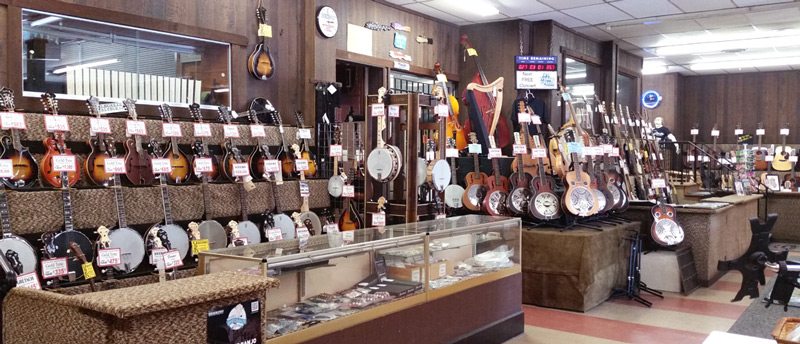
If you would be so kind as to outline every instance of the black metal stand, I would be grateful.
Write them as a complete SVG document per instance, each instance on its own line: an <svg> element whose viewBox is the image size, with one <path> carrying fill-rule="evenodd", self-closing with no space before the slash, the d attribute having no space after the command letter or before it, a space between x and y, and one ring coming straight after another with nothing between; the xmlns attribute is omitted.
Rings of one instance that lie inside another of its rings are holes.
<svg viewBox="0 0 800 344"><path fill-rule="evenodd" d="M647 287L646 283L642 282L640 277L641 263L641 238L637 230L632 237L624 238L630 242L630 253L627 283L626 288L615 288L610 299L621 298L626 298L640 303L648 307L652 307L653 303L641 297L641 293L644 292L663 299L662 292Z"/></svg>

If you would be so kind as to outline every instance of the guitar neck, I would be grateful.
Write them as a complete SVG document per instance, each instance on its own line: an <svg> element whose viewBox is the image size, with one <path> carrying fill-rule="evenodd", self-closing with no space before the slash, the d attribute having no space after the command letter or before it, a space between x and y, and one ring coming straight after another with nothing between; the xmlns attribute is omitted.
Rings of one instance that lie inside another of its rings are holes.
<svg viewBox="0 0 800 344"><path fill-rule="evenodd" d="M203 201L204 205L204 211L206 220L212 220L213 216L212 218L209 196L209 188L207 179L207 175L203 174L201 178L202 180Z"/></svg>
<svg viewBox="0 0 800 344"><path fill-rule="evenodd" d="M12 234L7 199L6 193L6 189L0 184L0 224L2 227L3 235L7 236Z"/></svg>
<svg viewBox="0 0 800 344"><path fill-rule="evenodd" d="M499 163L497 158L491 159L492 161L493 168L493 172L495 179L496 184L499 186L501 184L500 171Z"/></svg>
<svg viewBox="0 0 800 344"><path fill-rule="evenodd" d="M65 188L66 189L62 189L63 214L64 220L65 230L70 231L74 230L73 220L73 216L71 198L71 194L69 190ZM65 179L66 177L61 176Z"/></svg>
<svg viewBox="0 0 800 344"><path fill-rule="evenodd" d="M240 199L241 209L241 215L242 221L248 221L248 215L247 198L246 191L244 185L244 183L237 183L239 188ZM277 204L277 199L276 202Z"/></svg>
<svg viewBox="0 0 800 344"><path fill-rule="evenodd" d="M165 221L165 225L169 225L173 224L171 213L171 208L169 196L165 179L165 174L161 173L159 177L160 181L160 185L164 215Z"/></svg>
<svg viewBox="0 0 800 344"><path fill-rule="evenodd" d="M115 175L111 178L114 179L114 187L113 187L115 194L115 198L118 214L119 228L126 228L127 226L126 213L124 205L123 193L119 179L121 175Z"/></svg>
<svg viewBox="0 0 800 344"><path fill-rule="evenodd" d="M481 181L479 182L482 183L483 183L480 169L479 158L478 154L473 154L474 164L474 168L475 178Z"/></svg>
<svg viewBox="0 0 800 344"><path fill-rule="evenodd" d="M17 129L11 129L12 141L12 145L15 150L19 152L23 151L22 150L22 147L21 142L19 138L18 131Z"/></svg>

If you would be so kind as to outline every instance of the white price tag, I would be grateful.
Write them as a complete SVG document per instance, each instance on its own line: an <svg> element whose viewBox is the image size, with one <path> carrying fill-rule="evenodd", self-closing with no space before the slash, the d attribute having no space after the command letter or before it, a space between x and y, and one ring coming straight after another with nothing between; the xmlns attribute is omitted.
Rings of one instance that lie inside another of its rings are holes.
<svg viewBox="0 0 800 344"><path fill-rule="evenodd" d="M172 167L170 159L166 158L155 158L151 160L152 164L152 170L154 174L168 173L172 173Z"/></svg>
<svg viewBox="0 0 800 344"><path fill-rule="evenodd" d="M613 157L619 157L620 155L620 149L612 149L610 153L610 156Z"/></svg>
<svg viewBox="0 0 800 344"><path fill-rule="evenodd" d="M386 219L385 214L381 213L373 213L372 216L372 226L377 227L381 227L385 226L386 222Z"/></svg>
<svg viewBox="0 0 800 344"><path fill-rule="evenodd" d="M310 237L310 234L307 228L305 227L296 227L296 237L302 239L306 239Z"/></svg>
<svg viewBox="0 0 800 344"><path fill-rule="evenodd" d="M144 121L138 120L126 120L126 136L147 136L147 129Z"/></svg>
<svg viewBox="0 0 800 344"><path fill-rule="evenodd" d="M780 135L788 136L789 134L789 129L787 128L783 128L785 129L780 129Z"/></svg>
<svg viewBox="0 0 800 344"><path fill-rule="evenodd" d="M308 128L299 128L297 133L298 139L311 139L311 130Z"/></svg>
<svg viewBox="0 0 800 344"><path fill-rule="evenodd" d="M182 137L182 131L179 123L162 123L162 136L165 137Z"/></svg>
<svg viewBox="0 0 800 344"><path fill-rule="evenodd" d="M766 156L765 157L765 161L770 162L774 161L774 156L772 155L768 155Z"/></svg>
<svg viewBox="0 0 800 344"><path fill-rule="evenodd" d="M385 112L385 108L384 104L380 103L375 103L371 105L371 116L373 117L377 117L384 116Z"/></svg>
<svg viewBox="0 0 800 344"><path fill-rule="evenodd" d="M388 106L388 117L400 118L400 106L398 105L392 105Z"/></svg>
<svg viewBox="0 0 800 344"><path fill-rule="evenodd" d="M101 118L91 117L90 120L90 135L94 135L100 133L111 134L111 129L109 120L105 118Z"/></svg>
<svg viewBox="0 0 800 344"><path fill-rule="evenodd" d="M70 130L68 120L66 116L56 115L45 115L44 118L45 123L46 131L50 132L59 131L66 132Z"/></svg>
<svg viewBox="0 0 800 344"><path fill-rule="evenodd" d="M481 154L482 152L482 146L479 144L469 144L468 146L468 150L470 154Z"/></svg>
<svg viewBox="0 0 800 344"><path fill-rule="evenodd" d="M719 130L712 130L711 132L711 136L714 137L718 137L719 135Z"/></svg>
<svg viewBox="0 0 800 344"><path fill-rule="evenodd" d="M537 115L532 115L531 118L531 122L535 125L540 125L542 124L541 117Z"/></svg>
<svg viewBox="0 0 800 344"><path fill-rule="evenodd" d="M176 250L171 250L166 252L162 254L162 258L164 262L165 269L170 269L180 267L184 265L181 255L179 250L175 249Z"/></svg>
<svg viewBox="0 0 800 344"><path fill-rule="evenodd" d="M232 173L234 177L245 177L250 175L249 172L249 168L248 163L234 163L232 166Z"/></svg>
<svg viewBox="0 0 800 344"><path fill-rule="evenodd" d="M435 152L433 151L426 151L426 161L431 161L435 159Z"/></svg>
<svg viewBox="0 0 800 344"><path fill-rule="evenodd" d="M342 190L342 197L351 197L349 198L355 197L354 185L343 185Z"/></svg>
<svg viewBox="0 0 800 344"><path fill-rule="evenodd" d="M743 129L735 129L735 135L743 135Z"/></svg>
<svg viewBox="0 0 800 344"><path fill-rule="evenodd" d="M267 237L270 242L283 240L283 238L282 233L280 228L271 228L266 230Z"/></svg>
<svg viewBox="0 0 800 344"><path fill-rule="evenodd" d="M334 223L326 225L323 228L327 234L331 234L338 233L339 231L339 229L338 224Z"/></svg>
<svg viewBox="0 0 800 344"><path fill-rule="evenodd" d="M251 137L255 138L260 137L266 137L266 133L265 128L263 125L257 124L253 124L249 126L250 128L250 133Z"/></svg>
<svg viewBox="0 0 800 344"><path fill-rule="evenodd" d="M98 250L98 256L97 265L100 267L105 267L114 266L122 264L121 257L121 248L109 248L107 249L102 249Z"/></svg>
<svg viewBox="0 0 800 344"><path fill-rule="evenodd" d="M613 149L613 145L607 144L603 144L602 146L601 144L603 154L611 154L611 153Z"/></svg>
<svg viewBox="0 0 800 344"><path fill-rule="evenodd" d="M271 159L269 160L265 160L264 163L264 171L268 173L280 172L281 170L281 164L280 160L275 159Z"/></svg>
<svg viewBox="0 0 800 344"><path fill-rule="evenodd" d="M447 105L448 104L438 104L435 109L435 113L440 117L448 117L449 115L449 109Z"/></svg>
<svg viewBox="0 0 800 344"><path fill-rule="evenodd" d="M330 146L329 147L329 156L334 157L342 157L343 150L342 145L332 145Z"/></svg>
<svg viewBox="0 0 800 344"><path fill-rule="evenodd" d="M412 282L420 282L421 277L421 273L419 269L416 269L412 271L411 278Z"/></svg>
<svg viewBox="0 0 800 344"><path fill-rule="evenodd" d="M443 276L447 275L447 266L446 262L442 262L439 266L438 273L439 277L443 277Z"/></svg>
<svg viewBox="0 0 800 344"><path fill-rule="evenodd" d="M54 258L54 259L41 260L41 267L42 275L44 279L50 279L62 276L65 276L69 274L67 262L67 258Z"/></svg>
<svg viewBox="0 0 800 344"><path fill-rule="evenodd" d="M790 162L797 162L798 160L798 158L795 154L794 156L790 156L789 159Z"/></svg>
<svg viewBox="0 0 800 344"><path fill-rule="evenodd" d="M54 155L52 157L53 171L58 172L77 172L77 166L76 157L73 155Z"/></svg>
<svg viewBox="0 0 800 344"><path fill-rule="evenodd" d="M295 162L295 167L297 171L305 171L309 170L309 166L308 161L307 159L296 159Z"/></svg>
<svg viewBox="0 0 800 344"><path fill-rule="evenodd" d="M690 131L690 135L699 135L699 129L691 129Z"/></svg>
<svg viewBox="0 0 800 344"><path fill-rule="evenodd" d="M537 158L535 159L542 158L547 158L547 150L544 148L534 148L531 150L532 154L532 158Z"/></svg>
<svg viewBox="0 0 800 344"><path fill-rule="evenodd" d="M162 259L163 254L167 252L167 249L163 247L159 247L157 248L153 248L150 253L151 253L150 256L149 261L151 265L163 265L163 257Z"/></svg>
<svg viewBox="0 0 800 344"><path fill-rule="evenodd" d="M442 73L438 74L437 73L436 78L437 82L442 83L447 83L447 78L445 74L440 74Z"/></svg>
<svg viewBox="0 0 800 344"><path fill-rule="evenodd" d="M0 178L13 178L14 176L13 167L13 163L12 159L0 159Z"/></svg>
<svg viewBox="0 0 800 344"><path fill-rule="evenodd" d="M665 180L660 178L656 178L651 180L651 186L654 188L666 188L666 184Z"/></svg>
<svg viewBox="0 0 800 344"><path fill-rule="evenodd" d="M12 112L0 112L0 127L5 130L6 129L19 129L26 130L27 128L25 118L22 113Z"/></svg>
<svg viewBox="0 0 800 344"><path fill-rule="evenodd" d="M705 162L709 162L710 160L711 159L707 156L703 156L703 161Z"/></svg>
<svg viewBox="0 0 800 344"><path fill-rule="evenodd" d="M529 123L532 121L531 114L528 112L519 112L518 115L518 122L521 123Z"/></svg>
<svg viewBox="0 0 800 344"><path fill-rule="evenodd" d="M347 242L351 242L355 241L355 232L353 231L346 231L342 232L343 241Z"/></svg>
<svg viewBox="0 0 800 344"><path fill-rule="evenodd" d="M197 157L194 159L194 163L195 173L208 173L213 172L213 162L212 158L207 158Z"/></svg>
<svg viewBox="0 0 800 344"><path fill-rule="evenodd" d="M447 148L446 151L446 157L449 158L458 158L459 156L459 152L457 148Z"/></svg>
<svg viewBox="0 0 800 344"><path fill-rule="evenodd" d="M240 136L239 129L238 125L230 124L225 124L224 126L223 124L224 134L224 138L239 138Z"/></svg>
<svg viewBox="0 0 800 344"><path fill-rule="evenodd" d="M499 148L489 148L489 151L488 156L490 159L494 158L498 158L502 157L502 150Z"/></svg>
<svg viewBox="0 0 800 344"><path fill-rule="evenodd" d="M125 162L124 158L105 158L104 163L104 169L107 174L123 174L127 173Z"/></svg>
<svg viewBox="0 0 800 344"><path fill-rule="evenodd" d="M300 196L303 197L307 197L310 195L310 191L309 182L307 181L299 181L299 186Z"/></svg>
<svg viewBox="0 0 800 344"><path fill-rule="evenodd" d="M445 214L436 214L435 219L446 219L447 215Z"/></svg>
<svg viewBox="0 0 800 344"><path fill-rule="evenodd" d="M515 155L522 154L526 154L527 152L527 146L523 144L514 144L513 147L513 154Z"/></svg>
<svg viewBox="0 0 800 344"><path fill-rule="evenodd" d="M208 123L194 123L193 125L194 133L194 137L210 137L212 136L211 125Z"/></svg>
<svg viewBox="0 0 800 344"><path fill-rule="evenodd" d="M761 136L765 135L765 129L758 129L756 130L756 134L757 136Z"/></svg>
<svg viewBox="0 0 800 344"><path fill-rule="evenodd" d="M31 271L31 272L23 274L17 276L17 287L28 288L34 289L41 290L41 285L36 271Z"/></svg>
<svg viewBox="0 0 800 344"><path fill-rule="evenodd" d="M695 161L695 157L693 155L689 155L688 157L687 155L687 161L689 162L693 162Z"/></svg>

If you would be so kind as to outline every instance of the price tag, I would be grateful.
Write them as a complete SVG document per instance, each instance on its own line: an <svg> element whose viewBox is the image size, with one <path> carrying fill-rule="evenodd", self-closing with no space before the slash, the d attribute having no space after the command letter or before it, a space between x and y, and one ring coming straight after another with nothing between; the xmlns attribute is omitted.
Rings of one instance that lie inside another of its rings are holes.
<svg viewBox="0 0 800 344"><path fill-rule="evenodd" d="M514 144L513 147L513 154L515 155L522 154L526 154L527 152L527 146L523 144Z"/></svg>
<svg viewBox="0 0 800 344"><path fill-rule="evenodd" d="M163 257L162 259L163 254L167 252L167 249L162 247L158 247L160 248L155 248L151 250L150 260L150 264L153 265L161 265L162 262L163 264Z"/></svg>
<svg viewBox="0 0 800 344"><path fill-rule="evenodd" d="M531 122L536 125L540 125L542 124L541 117L537 115L532 115L531 118Z"/></svg>
<svg viewBox="0 0 800 344"><path fill-rule="evenodd" d="M13 161L10 159L0 159L0 178L13 178L14 176L13 165Z"/></svg>
<svg viewBox="0 0 800 344"><path fill-rule="evenodd" d="M567 150L569 154L579 154L579 156L582 152L582 146L580 143L574 142L568 142L567 145Z"/></svg>
<svg viewBox="0 0 800 344"><path fill-rule="evenodd" d="M743 135L743 129L735 129L735 135Z"/></svg>
<svg viewBox="0 0 800 344"><path fill-rule="evenodd" d="M373 117L377 117L384 116L385 108L384 104L380 103L375 103L371 105L371 116Z"/></svg>
<svg viewBox="0 0 800 344"><path fill-rule="evenodd" d="M532 154L532 158L547 158L547 150L544 148L534 148L531 150Z"/></svg>
<svg viewBox="0 0 800 344"><path fill-rule="evenodd" d="M388 108L388 117L400 118L400 106L398 105L389 105Z"/></svg>
<svg viewBox="0 0 800 344"><path fill-rule="evenodd" d="M269 160L265 160L264 163L264 171L268 173L280 172L281 170L281 164L280 160L275 159L271 159Z"/></svg>
<svg viewBox="0 0 800 344"><path fill-rule="evenodd" d="M210 158L195 157L194 162L195 173L209 173L213 172L213 160Z"/></svg>
<svg viewBox="0 0 800 344"><path fill-rule="evenodd" d="M69 274L67 260L64 256L64 258L57 258L45 260L41 260L41 267L42 275L44 279L50 279L58 277L65 276Z"/></svg>
<svg viewBox="0 0 800 344"><path fill-rule="evenodd" d="M448 117L449 115L449 109L447 105L448 104L438 104L435 109L435 113L438 114L439 117Z"/></svg>
<svg viewBox="0 0 800 344"><path fill-rule="evenodd" d="M94 136L99 133L110 134L111 132L110 123L108 119L104 118L100 118L92 117L90 120L90 135Z"/></svg>
<svg viewBox="0 0 800 344"><path fill-rule="evenodd" d="M718 137L719 135L719 130L712 130L711 132L711 136L714 137Z"/></svg>
<svg viewBox="0 0 800 344"><path fill-rule="evenodd" d="M488 156L490 159L494 158L498 158L502 157L502 150L499 148L489 148L489 151Z"/></svg>
<svg viewBox="0 0 800 344"><path fill-rule="evenodd" d="M299 128L297 134L298 139L311 139L311 130L308 128Z"/></svg>
<svg viewBox="0 0 800 344"><path fill-rule="evenodd" d="M347 242L351 242L355 241L355 232L353 231L346 231L342 232L343 241Z"/></svg>
<svg viewBox="0 0 800 344"><path fill-rule="evenodd" d="M306 159L296 159L295 162L295 167L297 171L307 171L309 168L308 160Z"/></svg>
<svg viewBox="0 0 800 344"><path fill-rule="evenodd" d="M519 112L518 115L518 122L521 123L529 123L532 121L531 114L528 112Z"/></svg>
<svg viewBox="0 0 800 344"><path fill-rule="evenodd" d="M690 131L690 135L699 135L699 129L691 129Z"/></svg>
<svg viewBox="0 0 800 344"><path fill-rule="evenodd" d="M269 243L270 242L283 240L282 233L280 229L281 228L271 228L266 230L266 232Z"/></svg>
<svg viewBox="0 0 800 344"><path fill-rule="evenodd" d="M765 157L765 161L770 162L774 161L774 156L772 155L768 155L766 156Z"/></svg>
<svg viewBox="0 0 800 344"><path fill-rule="evenodd" d="M249 242L247 237L238 237L233 239L234 242L240 241L243 243L239 246L246 246L250 243Z"/></svg>
<svg viewBox="0 0 800 344"><path fill-rule="evenodd" d="M664 179L658 178L656 179L652 179L651 182L651 186L654 188L666 188L666 183Z"/></svg>
<svg viewBox="0 0 800 344"><path fill-rule="evenodd" d="M447 275L447 264L444 262L439 265L439 270L438 272L440 277Z"/></svg>
<svg viewBox="0 0 800 344"><path fill-rule="evenodd" d="M765 129L758 129L756 130L756 134L757 136L761 136L765 135Z"/></svg>
<svg viewBox="0 0 800 344"><path fill-rule="evenodd" d="M308 197L310 194L309 182L307 181L300 181L299 184L300 196L303 197Z"/></svg>
<svg viewBox="0 0 800 344"><path fill-rule="evenodd" d="M590 157L595 155L595 152L594 147L589 146L582 148L582 155L584 156L588 156Z"/></svg>
<svg viewBox="0 0 800 344"><path fill-rule="evenodd" d="M610 124L610 119L608 115L605 115L604 118L606 124ZM601 108L601 110L604 110L602 108ZM602 111L600 111L602 112L604 111Z"/></svg>
<svg viewBox="0 0 800 344"><path fill-rule="evenodd" d="M249 172L249 168L248 163L234 163L232 166L232 173L234 177L245 177L250 175Z"/></svg>
<svg viewBox="0 0 800 344"><path fill-rule="evenodd" d="M612 157L620 157L620 149L612 149L610 155Z"/></svg>
<svg viewBox="0 0 800 344"><path fill-rule="evenodd" d="M306 239L310 237L310 234L307 228L305 227L296 227L296 234L297 238L304 239Z"/></svg>
<svg viewBox="0 0 800 344"><path fill-rule="evenodd" d="M442 83L447 83L447 78L445 74L437 74L436 77L437 82Z"/></svg>
<svg viewBox="0 0 800 344"><path fill-rule="evenodd" d="M446 151L446 157L449 158L458 158L459 156L459 152L457 148L447 148Z"/></svg>
<svg viewBox="0 0 800 344"><path fill-rule="evenodd" d="M81 267L83 271L84 279L90 279L95 277L96 276L95 271L93 267L91 262L87 262L82 264Z"/></svg>
<svg viewBox="0 0 800 344"><path fill-rule="evenodd" d="M240 136L239 129L238 125L230 124L225 124L224 126L223 124L224 134L224 138L239 138Z"/></svg>
<svg viewBox="0 0 800 344"><path fill-rule="evenodd" d="M354 186L355 185L343 185L342 192L342 197L351 197L349 198L355 197Z"/></svg>
<svg viewBox="0 0 800 344"><path fill-rule="evenodd" d="M695 157L693 155L689 155L688 157L687 155L687 161L689 162L693 162L695 161Z"/></svg>
<svg viewBox="0 0 800 344"><path fill-rule="evenodd" d="M17 276L17 287L28 288L34 289L41 290L41 285L37 275L36 271L31 271L31 272L23 274Z"/></svg>
<svg viewBox="0 0 800 344"><path fill-rule="evenodd" d="M469 144L468 146L468 150L470 154L481 154L482 152L482 146L479 144Z"/></svg>
<svg viewBox="0 0 800 344"><path fill-rule="evenodd" d="M570 94L566 92L562 93L562 99L565 101L571 101L572 99Z"/></svg>
<svg viewBox="0 0 800 344"><path fill-rule="evenodd" d="M164 263L164 268L169 269L176 268L184 265L181 255L179 250L175 249L176 250L171 250L166 252L162 254L162 258Z"/></svg>
<svg viewBox="0 0 800 344"><path fill-rule="evenodd" d="M611 153L613 149L613 145L608 144L604 144L602 145L601 145L603 153L604 154L611 154Z"/></svg>
<svg viewBox="0 0 800 344"><path fill-rule="evenodd" d="M206 123L194 123L193 125L194 137L211 137L212 133L210 124Z"/></svg>
<svg viewBox="0 0 800 344"><path fill-rule="evenodd" d="M25 118L22 113L12 112L0 112L0 127L3 129L19 129L26 130L27 128ZM105 122L108 122L107 118Z"/></svg>
<svg viewBox="0 0 800 344"><path fill-rule="evenodd" d="M710 160L711 159L707 156L704 156L703 159L704 162L709 162Z"/></svg>
<svg viewBox="0 0 800 344"><path fill-rule="evenodd" d="M57 131L66 132L70 131L68 120L66 116L56 115L46 115L44 116L46 131L51 132Z"/></svg>
<svg viewBox="0 0 800 344"><path fill-rule="evenodd" d="M789 135L789 129L787 128L783 128L785 129L780 129L780 135L787 136Z"/></svg>
<svg viewBox="0 0 800 344"><path fill-rule="evenodd" d="M265 127L262 125L256 124L252 124L248 127L250 127L250 133L251 137L255 138L260 137L266 137Z"/></svg>
<svg viewBox="0 0 800 344"><path fill-rule="evenodd" d="M76 157L73 155L53 155L52 158L53 171L58 172L77 172L77 166Z"/></svg>
<svg viewBox="0 0 800 344"><path fill-rule="evenodd" d="M162 136L165 137L182 137L182 132L179 124L177 123L162 123Z"/></svg>
<svg viewBox="0 0 800 344"><path fill-rule="evenodd" d="M431 161L435 159L435 152L433 151L426 151L426 161Z"/></svg>
<svg viewBox="0 0 800 344"><path fill-rule="evenodd" d="M203 239L199 240L192 240L191 242L192 250L192 254L197 256L199 252L202 252L210 250L210 244L208 239Z"/></svg>
<svg viewBox="0 0 800 344"><path fill-rule="evenodd" d="M339 232L339 229L338 224L334 223L326 225L323 227L326 233L330 234L334 234Z"/></svg>
<svg viewBox="0 0 800 344"><path fill-rule="evenodd" d="M343 150L342 145L332 145L330 146L329 147L329 156L334 157L342 157Z"/></svg>
<svg viewBox="0 0 800 344"><path fill-rule="evenodd" d="M445 214L436 214L435 219L446 219L447 215Z"/></svg>
<svg viewBox="0 0 800 344"><path fill-rule="evenodd" d="M166 158L154 158L151 160L152 164L152 170L154 174L168 173L172 173L172 167L170 159Z"/></svg>
<svg viewBox="0 0 800 344"><path fill-rule="evenodd" d="M796 162L798 161L798 157L796 155L794 156L790 156L789 159L790 162Z"/></svg>
<svg viewBox="0 0 800 344"><path fill-rule="evenodd" d="M105 267L114 266L122 264L121 257L121 248L109 248L107 249L102 249L98 250L98 258L97 265L100 267Z"/></svg>
<svg viewBox="0 0 800 344"><path fill-rule="evenodd" d="M260 37L266 37L271 38L272 36L272 28L270 25L264 24L259 24L258 35Z"/></svg>
<svg viewBox="0 0 800 344"><path fill-rule="evenodd" d="M372 226L376 227L380 227L385 226L386 222L386 219L385 214L381 213L373 213L372 216Z"/></svg>
<svg viewBox="0 0 800 344"><path fill-rule="evenodd" d="M475 49L473 48L468 48L467 51L468 56L476 56L478 55Z"/></svg>
<svg viewBox="0 0 800 344"><path fill-rule="evenodd" d="M123 174L127 173L124 158L106 158L104 161L104 169L107 174Z"/></svg>
<svg viewBox="0 0 800 344"><path fill-rule="evenodd" d="M136 120L126 120L126 136L147 136L147 129L144 121Z"/></svg>

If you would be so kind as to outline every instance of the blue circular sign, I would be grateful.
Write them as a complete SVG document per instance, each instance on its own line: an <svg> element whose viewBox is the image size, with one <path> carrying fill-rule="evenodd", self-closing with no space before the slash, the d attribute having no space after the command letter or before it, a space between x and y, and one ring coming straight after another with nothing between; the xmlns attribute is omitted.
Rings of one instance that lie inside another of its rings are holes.
<svg viewBox="0 0 800 344"><path fill-rule="evenodd" d="M657 107L663 99L657 91L653 90L649 90L644 92L641 100L644 107L649 109L653 109Z"/></svg>

